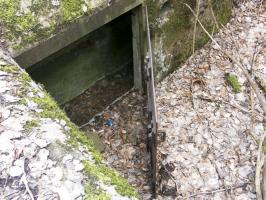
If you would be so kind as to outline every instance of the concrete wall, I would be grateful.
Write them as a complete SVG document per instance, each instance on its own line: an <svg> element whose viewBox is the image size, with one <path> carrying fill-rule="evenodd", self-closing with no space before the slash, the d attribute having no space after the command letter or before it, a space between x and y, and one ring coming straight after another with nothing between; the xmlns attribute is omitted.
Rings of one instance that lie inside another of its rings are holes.
<svg viewBox="0 0 266 200"><path fill-rule="evenodd" d="M156 75L157 81L159 81L174 70L178 68L182 62L192 54L192 43L194 23L194 16L184 4L187 3L195 10L196 6L196 0L145 0L149 10L150 25L153 39L154 58L155 56ZM215 15L219 24L225 24L230 20L233 4L233 0L211 0L211 1ZM208 4L208 0L201 0L199 7L200 13L199 18L204 25L210 32L218 30L215 27L211 12L210 6ZM207 36L197 24L195 47L197 50L209 41Z"/></svg>
<svg viewBox="0 0 266 200"><path fill-rule="evenodd" d="M36 63L41 61L47 57L57 52L67 46L70 45L91 32L96 30L106 24L110 22L121 15L132 10L138 6L142 4L142 0L117 0L110 5L104 8L99 11L95 8L92 14L85 13L78 18L72 21L61 24L57 24L56 31L48 35L47 35L45 39L41 38L35 43L27 42L30 44L17 49L13 46L10 50L12 55L19 64L24 68L26 68ZM77 0L71 1L76 5L81 3ZM49 11L44 15L50 15ZM23 25L18 24L19 27ZM37 29L36 31L42 31Z"/></svg>
<svg viewBox="0 0 266 200"><path fill-rule="evenodd" d="M180 66L180 64L192 54L192 42L194 23L194 19L193 15L183 3L188 3L194 10L196 7L196 0L147 0L143 3L142 0L114 0L111 5L90 16L84 16L68 25L63 25L63 30L54 36L34 47L29 50L22 51L15 55L18 62L26 68L57 52L61 49L74 42L79 38L98 28L114 19L120 15L133 9L142 4L147 5L148 7L153 48L154 52L154 61L157 82L161 80L167 75ZM103 56L107 54L107 63L114 66L115 70L119 64L123 64L126 57L123 49L126 45L119 50L113 45L101 49L99 52L96 47L90 56L80 57L72 62L68 59L72 56L66 56L65 60L70 64L56 63L61 66L54 67L55 64L48 64L52 66L35 73L37 77L41 77L42 83L49 85L48 89L56 98L61 103L68 101L75 95L79 94L83 91L98 78L105 74L101 71L109 72L103 61ZM132 19L133 25L133 42L134 78L135 86L140 87L142 79L141 78L142 73L141 68L144 59L143 52L146 40L143 36L145 32L141 9L134 13ZM230 19L233 2L233 0L226 0L222 1L216 0L211 0L213 10L219 24L224 24ZM210 32L217 31L214 22L208 0L201 0L199 7L200 13L199 17L202 22ZM195 49L202 47L208 40L208 38L198 25L196 32ZM96 71L84 67L76 67L75 71L72 65L80 65L87 58L91 66L95 65L100 66ZM62 74L68 74L66 78L56 85L56 82ZM81 82L75 77L84 76L89 80ZM60 89L71 81L70 90ZM107 42L109 34L100 37ZM113 57L114 61L108 61L110 54ZM54 75L46 75L53 71ZM43 80L45 74L47 80ZM136 18L135 13L138 13ZM97 59L101 60L99 63ZM68 95L63 93L69 93Z"/></svg>

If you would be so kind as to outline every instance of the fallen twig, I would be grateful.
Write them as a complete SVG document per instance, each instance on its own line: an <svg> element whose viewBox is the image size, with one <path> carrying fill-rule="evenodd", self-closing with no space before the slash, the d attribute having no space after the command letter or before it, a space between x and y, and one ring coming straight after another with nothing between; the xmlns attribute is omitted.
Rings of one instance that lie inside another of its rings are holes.
<svg viewBox="0 0 266 200"><path fill-rule="evenodd" d="M231 106L243 112L251 114L250 113L253 111L250 111L240 106L241 105L234 104L230 102L225 101L218 99L211 98L203 96L197 96L193 98L196 98L210 102L223 103ZM253 114L255 114L259 117L263 118L263 115L259 113L254 111Z"/></svg>
<svg viewBox="0 0 266 200"><path fill-rule="evenodd" d="M201 0L197 0L196 3L196 14L194 24L193 30L193 34L192 49L193 54L195 51L195 46L196 36L197 28L197 24L199 13L199 11Z"/></svg>
<svg viewBox="0 0 266 200"><path fill-rule="evenodd" d="M23 174L20 180L20 182L24 184L27 192L29 195L31 199L32 200L34 200L34 197L29 187L28 182L26 176L25 168L25 164L23 166ZM24 162L25 163L25 159Z"/></svg>
<svg viewBox="0 0 266 200"><path fill-rule="evenodd" d="M8 199L8 197L9 197L15 194L20 192L19 190L13 192L4 196L3 199ZM11 199L9 198L9 199Z"/></svg>
<svg viewBox="0 0 266 200"><path fill-rule="evenodd" d="M259 140L259 137L253 133L254 127L254 109L255 105L254 98L254 92L251 87L250 92L250 96L251 112L251 124L249 132L256 142L257 144ZM251 66L250 73L252 77L253 78L254 78L253 73L253 67L255 59L255 56L256 52L254 52L253 57L251 62Z"/></svg>
<svg viewBox="0 0 266 200"><path fill-rule="evenodd" d="M26 178L26 174L24 173L21 178L21 182L25 185L26 190L29 195L31 199L32 200L34 200L34 197L28 185L27 179Z"/></svg>
<svg viewBox="0 0 266 200"><path fill-rule="evenodd" d="M208 195L217 193L221 192L228 191L243 187L247 185L247 184L251 184L254 182L248 182L240 185L234 186L228 188L224 188L210 191L195 193L197 194L193 194L188 197L184 198L185 199L190 199L197 196L204 195Z"/></svg>
<svg viewBox="0 0 266 200"><path fill-rule="evenodd" d="M263 150L262 146L263 148L263 143L266 137L266 132L264 132L264 133L261 137L260 141L259 142L259 148L257 154L256 170L255 179L256 192L257 198L258 200L262 200L263 198L262 199L261 184L261 170L264 164L264 155Z"/></svg>
<svg viewBox="0 0 266 200"><path fill-rule="evenodd" d="M262 184L262 195L263 199L266 199L266 179L264 178L263 177ZM263 171L262 176L265 177L266 177L266 165L264 162ZM265 159L265 154L264 156L264 161L265 163L266 157Z"/></svg>

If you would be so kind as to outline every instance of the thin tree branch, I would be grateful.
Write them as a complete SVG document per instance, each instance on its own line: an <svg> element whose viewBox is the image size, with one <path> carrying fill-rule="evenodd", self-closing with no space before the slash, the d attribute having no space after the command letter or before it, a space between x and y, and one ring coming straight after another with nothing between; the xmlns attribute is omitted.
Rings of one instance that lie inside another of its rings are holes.
<svg viewBox="0 0 266 200"><path fill-rule="evenodd" d="M212 4L211 0L208 0L208 5L211 12L212 17L216 28L218 31L220 29L219 25L215 16L215 15Z"/></svg>
<svg viewBox="0 0 266 200"><path fill-rule="evenodd" d="M189 199L193 198L197 196L204 195L209 195L221 192L228 191L243 187L247 185L248 184L252 184L252 182L248 182L240 185L224 188L211 191L203 192L202 192L190 195L189 197L183 198L185 199Z"/></svg>
<svg viewBox="0 0 266 200"><path fill-rule="evenodd" d="M25 164L25 159L24 161L23 170L23 174L20 180L20 182L24 184L27 192L29 195L31 199L32 200L34 200L34 197L29 187L28 182L26 177Z"/></svg>
<svg viewBox="0 0 266 200"><path fill-rule="evenodd" d="M265 139L266 135L265 131L264 133L261 137L259 144L259 148L257 154L256 169L255 180L256 192L257 198L258 200L262 200L263 198L262 199L261 184L261 170L264 164L264 158L263 147L263 143Z"/></svg>
<svg viewBox="0 0 266 200"><path fill-rule="evenodd" d="M197 25L198 21L199 11L201 0L197 0L196 3L196 14L194 23L193 34L192 49L193 54L195 51L195 45L196 37Z"/></svg>

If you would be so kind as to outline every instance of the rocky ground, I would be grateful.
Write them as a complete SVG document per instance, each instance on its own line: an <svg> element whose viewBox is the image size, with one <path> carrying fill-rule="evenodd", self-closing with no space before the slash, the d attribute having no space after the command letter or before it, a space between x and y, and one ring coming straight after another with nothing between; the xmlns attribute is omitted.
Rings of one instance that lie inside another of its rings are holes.
<svg viewBox="0 0 266 200"><path fill-rule="evenodd" d="M71 153L66 150L58 144L66 143L67 137L64 133L66 126L66 121L54 121L51 119L39 119L42 121L33 121L36 117L36 113L42 112L38 105L32 101L25 99L25 104L20 103L22 98L17 95L22 90L23 84L18 79L22 72L18 70L15 74L4 72L0 70L0 166L0 199L30 199L32 194L34 199L48 199L55 198L75 199L73 198L81 199L85 193L82 181L84 180L82 158L84 158L81 152L75 151ZM5 60L1 60L1 70L9 63ZM39 90L37 84L31 83L31 87ZM43 97L43 93L39 91L37 96ZM34 96L33 92L27 93L30 97ZM72 190L71 195L67 190ZM61 181L64 176L65 181Z"/></svg>
<svg viewBox="0 0 266 200"><path fill-rule="evenodd" d="M187 60L182 67L162 81L156 88L159 119L159 129L167 134L165 140L160 142L158 146L158 174L159 178L158 187L158 199L256 199L254 184L255 168L257 152L256 138L263 133L262 118L262 111L246 79L240 70L228 59L222 55L213 43L209 43ZM38 86L31 81L29 87L33 89L27 93L26 100L20 93L25 83L21 71L10 70L9 66L15 64L0 54L0 93L0 199L32 199L31 195L36 199L81 199L85 197L84 184L85 178L83 160L93 162L91 154L86 152L83 148L70 151L65 145L57 145L67 143L69 127L64 120L44 118L40 118L36 121L36 116L44 111L31 99L34 97L43 98L44 94ZM146 132L147 122L144 113L146 105L146 97L142 94L132 90L128 94L110 106L83 128L88 133L98 133L104 143L103 150L107 163L122 173L140 192L143 199L150 199L149 172L149 156L146 150ZM252 0L244 2L234 10L234 18L215 37L216 41L238 58L253 74L263 90L266 79L266 72L265 68L266 60L266 8L258 1ZM97 187L110 192L112 199L128 199L121 196L111 187L97 182ZM235 82L230 84L227 77L235 77Z"/></svg>
<svg viewBox="0 0 266 200"><path fill-rule="evenodd" d="M120 195L117 191L117 187L122 187L119 191L127 190L133 195L135 194L134 189L127 187L128 183L98 159L96 160L98 156L88 140L84 136L69 120L52 99L45 93L41 87L34 83L26 73L7 55L0 50L0 200L52 200L59 199L63 200L104 198L107 199L137 199L133 197L126 197L130 193Z"/></svg>
<svg viewBox="0 0 266 200"><path fill-rule="evenodd" d="M211 43L195 53L181 68L169 76L157 86L157 99L160 124L160 129L166 133L166 140L158 145L159 173L160 179L158 191L160 195L158 199L242 199L256 199L254 183L256 158L257 154L257 142L253 139L263 134L262 111L257 100L251 92L249 84L240 69L221 53L215 45ZM265 65L266 61L266 10L261 1L246 1L234 10L234 18L215 36L215 40L224 48L228 50L244 64L253 74L264 88L266 79ZM228 77L234 77L239 80L234 83L229 84Z"/></svg>
<svg viewBox="0 0 266 200"><path fill-rule="evenodd" d="M165 141L159 143L158 150L158 174L159 178L158 187L159 199L256 199L254 184L257 145L252 135L259 136L263 133L262 118L262 112L255 97L251 104L250 87L242 73L231 61L222 55L214 44L210 43L193 55L183 66L160 83L156 88L159 119L159 129L167 134ZM146 150L146 134L147 120L144 114L147 99L141 94L135 91L131 91L118 101L111 105L100 114L95 117L83 129L88 133L98 133L104 145L103 149L107 163L122 173L125 178L140 191L143 199L150 199L149 156ZM234 55L240 58L247 67L252 65L252 73L262 84L266 78L265 63L266 19L265 10L258 1L241 2L234 12L234 18L215 36L215 40ZM239 89L231 86L227 77L236 77L239 83Z"/></svg>

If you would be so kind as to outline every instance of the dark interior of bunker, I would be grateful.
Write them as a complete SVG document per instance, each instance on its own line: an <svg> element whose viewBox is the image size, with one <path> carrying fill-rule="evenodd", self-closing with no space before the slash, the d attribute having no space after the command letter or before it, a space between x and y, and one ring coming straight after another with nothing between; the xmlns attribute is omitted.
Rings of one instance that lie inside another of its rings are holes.
<svg viewBox="0 0 266 200"><path fill-rule="evenodd" d="M67 114L71 120L90 136L95 136L100 137L100 141L96 139L97 147L103 152L109 164L121 172L124 177L144 195L150 193L149 178L149 157L146 146L146 134L147 120L145 116L146 98L142 91L134 90L134 74L131 12L128 12L89 34L85 37L44 60L26 69L36 82L41 83Z"/></svg>
<svg viewBox="0 0 266 200"><path fill-rule="evenodd" d="M69 116L76 124L81 125L86 122L96 114L101 111L115 99L133 87L133 60L132 43L131 14L127 13L109 23L75 43L43 61L33 66L28 70L34 80L43 84L47 90L65 110Z"/></svg>

